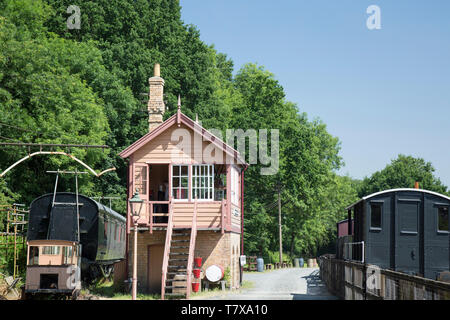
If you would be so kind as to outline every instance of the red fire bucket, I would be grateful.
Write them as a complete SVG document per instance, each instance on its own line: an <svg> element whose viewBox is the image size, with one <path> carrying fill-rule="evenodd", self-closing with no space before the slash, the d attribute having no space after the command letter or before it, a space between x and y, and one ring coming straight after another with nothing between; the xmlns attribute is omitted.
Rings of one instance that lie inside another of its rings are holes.
<svg viewBox="0 0 450 320"><path fill-rule="evenodd" d="M192 283L192 288L193 292L197 292L199 291L200 283Z"/></svg>
<svg viewBox="0 0 450 320"><path fill-rule="evenodd" d="M193 271L194 277L198 279L199 278L201 273L201 269L193 269Z"/></svg>
<svg viewBox="0 0 450 320"><path fill-rule="evenodd" d="M195 257L194 259L194 263L196 267L201 267L202 263L202 258L200 257Z"/></svg>

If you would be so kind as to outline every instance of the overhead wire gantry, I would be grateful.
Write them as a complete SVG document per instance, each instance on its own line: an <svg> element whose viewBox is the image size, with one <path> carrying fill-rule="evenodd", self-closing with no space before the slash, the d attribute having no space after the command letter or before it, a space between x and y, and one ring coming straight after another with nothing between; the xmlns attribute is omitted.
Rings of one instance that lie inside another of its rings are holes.
<svg viewBox="0 0 450 320"><path fill-rule="evenodd" d="M44 151L43 148L53 148L57 147L66 148L99 148L104 149L110 147L106 145L99 145L77 144L59 144L37 143L8 142L0 142L0 146L15 146L28 147L28 155L24 157L17 161L6 169L0 174L0 178L4 176L8 172L16 166L22 162L34 156L39 155L61 155L66 156L72 159L80 164L89 170L95 176L99 177L105 173L116 170L114 167L107 169L98 173L93 169L85 163L71 154L67 152L59 151ZM31 153L31 147L38 147L39 151Z"/></svg>

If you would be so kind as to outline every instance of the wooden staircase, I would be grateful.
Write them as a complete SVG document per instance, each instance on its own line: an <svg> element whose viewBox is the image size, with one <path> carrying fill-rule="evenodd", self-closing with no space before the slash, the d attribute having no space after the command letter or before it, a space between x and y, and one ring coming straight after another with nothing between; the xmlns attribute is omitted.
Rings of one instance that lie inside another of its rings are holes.
<svg viewBox="0 0 450 320"><path fill-rule="evenodd" d="M197 232L196 222L197 218L197 201L194 202L194 210L192 224L192 228L178 228L173 226L173 217L172 202L169 206L169 216L163 260L162 272L161 295L163 301L166 297L183 298L189 299L191 290L192 267L193 263L195 243Z"/></svg>

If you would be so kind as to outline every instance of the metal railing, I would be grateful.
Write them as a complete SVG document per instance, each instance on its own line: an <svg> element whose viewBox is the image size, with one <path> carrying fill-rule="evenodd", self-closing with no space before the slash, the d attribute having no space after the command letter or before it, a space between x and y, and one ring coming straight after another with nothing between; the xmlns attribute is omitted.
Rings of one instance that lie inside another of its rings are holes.
<svg viewBox="0 0 450 320"><path fill-rule="evenodd" d="M343 256L344 260L356 261L362 263L364 263L364 253L365 255L364 249L365 251L364 241L360 241L362 242L349 242L344 244L344 249Z"/></svg>

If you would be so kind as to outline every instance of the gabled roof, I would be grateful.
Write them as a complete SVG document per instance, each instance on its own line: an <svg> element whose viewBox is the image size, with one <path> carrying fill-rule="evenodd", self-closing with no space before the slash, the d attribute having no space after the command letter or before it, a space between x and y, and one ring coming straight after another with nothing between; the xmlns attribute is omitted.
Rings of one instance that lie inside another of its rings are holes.
<svg viewBox="0 0 450 320"><path fill-rule="evenodd" d="M404 191L409 192L413 191L414 192L419 192L426 193L441 197L446 199L450 201L450 197L447 196L439 193L428 190L423 189L407 188L399 188L395 189L391 189L385 190L368 195L362 198L356 202L346 208L347 211L362 201L366 200L379 195L392 192L400 192Z"/></svg>
<svg viewBox="0 0 450 320"><path fill-rule="evenodd" d="M238 151L231 147L197 123L185 115L178 109L177 113L173 115L153 130L143 136L118 154L123 158L127 158L149 142L174 125L179 125L183 124L194 131L196 133L201 135L204 139L204 141L208 141L212 143L221 150L236 160L237 163L241 165L248 166L244 159L242 159Z"/></svg>

